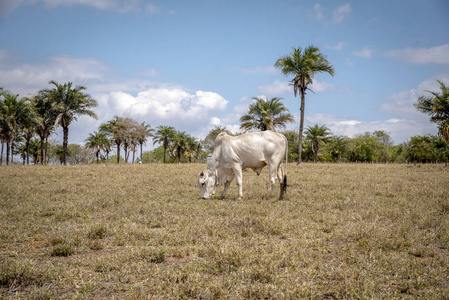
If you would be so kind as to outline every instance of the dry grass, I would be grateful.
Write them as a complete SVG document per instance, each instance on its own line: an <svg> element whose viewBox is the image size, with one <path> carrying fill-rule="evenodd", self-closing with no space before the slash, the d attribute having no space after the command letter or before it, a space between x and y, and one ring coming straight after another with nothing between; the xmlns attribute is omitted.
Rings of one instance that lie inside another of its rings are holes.
<svg viewBox="0 0 449 300"><path fill-rule="evenodd" d="M390 299L449 299L449 169L439 165L403 165L309 164L288 166L289 188L285 201L275 201L275 192L269 201L262 200L268 180L267 169L258 177L251 171L244 173L244 200L237 201L237 187L232 183L227 199L200 200L195 176L206 166L201 164L167 165L35 166L31 167L13 166L0 168L0 298L52 299L56 298L177 299L355 299L385 298Z"/></svg>

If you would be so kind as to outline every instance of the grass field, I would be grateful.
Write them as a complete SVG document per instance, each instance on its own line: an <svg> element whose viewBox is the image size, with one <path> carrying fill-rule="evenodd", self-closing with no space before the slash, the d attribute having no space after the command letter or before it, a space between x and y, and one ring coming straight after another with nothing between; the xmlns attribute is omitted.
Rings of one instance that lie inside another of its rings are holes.
<svg viewBox="0 0 449 300"><path fill-rule="evenodd" d="M268 181L268 170L264 170L259 178L252 170L244 173L244 200L237 201L237 187L233 181L225 200L218 200L220 189L212 199L202 201L196 183L196 175L205 168L205 164L159 165L111 165L55 166L13 166L0 168L0 298L53 299L289 299L449 299L449 168L439 165L304 164L299 167L293 164L288 166L289 187L285 201L276 201L278 188L270 200L262 200Z"/></svg>

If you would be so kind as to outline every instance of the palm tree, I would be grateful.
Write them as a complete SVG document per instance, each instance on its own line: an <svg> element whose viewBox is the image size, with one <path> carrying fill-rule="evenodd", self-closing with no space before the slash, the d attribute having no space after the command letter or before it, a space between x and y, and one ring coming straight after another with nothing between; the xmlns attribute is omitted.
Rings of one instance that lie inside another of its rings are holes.
<svg viewBox="0 0 449 300"><path fill-rule="evenodd" d="M186 148L185 153L189 160L189 163L192 163L192 157L195 159L198 155L201 148L201 143L194 137L190 135L186 135Z"/></svg>
<svg viewBox="0 0 449 300"><path fill-rule="evenodd" d="M97 115L90 109L98 106L97 101L91 98L88 94L83 92L86 88L82 86L77 86L72 89L72 82L64 84L60 84L54 81L49 82L54 85L54 89L49 91L49 96L55 103L55 108L58 114L57 123L61 125L63 130L63 164L66 165L66 161L69 129L70 124L80 116L86 115L91 117L97 119Z"/></svg>
<svg viewBox="0 0 449 300"><path fill-rule="evenodd" d="M57 113L53 104L53 100L48 97L48 90L41 90L34 96L30 98L34 112L36 124L35 125L35 133L39 136L40 140L40 160L41 164L45 164L47 160L47 147L48 145L47 140L51 133L54 129L57 117Z"/></svg>
<svg viewBox="0 0 449 300"><path fill-rule="evenodd" d="M153 136L152 132L154 132L154 129L151 128L150 125L145 125L145 122L144 122L140 124L137 129L137 141L140 146L140 160L142 163L143 157L143 144L145 144L147 140L147 138Z"/></svg>
<svg viewBox="0 0 449 300"><path fill-rule="evenodd" d="M39 163L40 157L40 148L41 150L40 143L41 143L39 139L35 138L34 138L30 141L29 145L30 149L30 153L33 159L33 162L35 165Z"/></svg>
<svg viewBox="0 0 449 300"><path fill-rule="evenodd" d="M157 143L163 146L164 150L164 159L163 161L165 164L166 160L166 151L167 149L170 145L173 138L175 134L176 133L174 128L169 126L158 126L155 134L153 138L153 145Z"/></svg>
<svg viewBox="0 0 449 300"><path fill-rule="evenodd" d="M292 75L295 77L291 80L294 90L295 98L299 92L301 97L300 114L299 138L298 151L298 165L301 161L302 143L304 123L305 99L306 91L310 90L308 86L313 83L313 79L317 73L324 72L328 73L332 76L334 76L334 71L333 67L317 47L311 45L303 51L300 47L296 48L293 48L293 52L288 56L281 57L276 61L275 66L279 68L284 75Z"/></svg>
<svg viewBox="0 0 449 300"><path fill-rule="evenodd" d="M109 154L113 145L113 141L109 138L107 134L106 133L104 139L102 142L100 146L102 151L106 153L106 163L110 162L109 161ZM101 129L100 130L101 132Z"/></svg>
<svg viewBox="0 0 449 300"><path fill-rule="evenodd" d="M185 154L188 148L188 135L184 132L177 131L172 140L172 145L173 153L176 153L178 159L178 163L181 163L181 156Z"/></svg>
<svg viewBox="0 0 449 300"><path fill-rule="evenodd" d="M290 114L288 109L281 102L282 98L277 97L270 99L266 99L254 97L255 102L249 106L249 110L247 114L242 116L240 119L241 124L240 129L247 130L255 129L260 131L271 130L275 131L275 127L281 127L285 129L286 123L290 123L294 122L294 117Z"/></svg>
<svg viewBox="0 0 449 300"><path fill-rule="evenodd" d="M314 161L316 164L317 160L318 153L322 145L324 145L329 142L330 138L330 133L329 128L326 127L326 125L320 126L317 124L312 127L310 125L306 130L306 139L311 143L312 151L314 154Z"/></svg>
<svg viewBox="0 0 449 300"><path fill-rule="evenodd" d="M90 133L87 139L86 140L85 139L87 148L92 149L93 149L94 152L96 156L97 165L99 162L99 155L103 145L104 144L106 139L107 139L106 134L105 132L100 131L98 132Z"/></svg>
<svg viewBox="0 0 449 300"><path fill-rule="evenodd" d="M423 96L419 97L417 101L414 105L417 110L422 112L431 116L430 121L438 124L439 133L444 139L449 144L449 87L445 85L442 81L438 80L437 81L440 85L441 93L429 91L425 91L431 94L431 96Z"/></svg>
<svg viewBox="0 0 449 300"><path fill-rule="evenodd" d="M18 136L21 124L23 124L25 119L29 116L29 106L27 105L26 98L19 99L19 94L15 95L8 93L3 93L3 100L0 101L0 127L2 130L2 135L6 142L7 147L6 158L6 164L9 165L10 153L11 155L11 163L13 160L13 142Z"/></svg>
<svg viewBox="0 0 449 300"><path fill-rule="evenodd" d="M125 140L126 136L124 135L125 129L125 118L116 116L113 119L106 123L101 125L100 128L101 131L105 132L108 137L113 141L114 141L117 147L117 163L121 162L120 161L120 149Z"/></svg>

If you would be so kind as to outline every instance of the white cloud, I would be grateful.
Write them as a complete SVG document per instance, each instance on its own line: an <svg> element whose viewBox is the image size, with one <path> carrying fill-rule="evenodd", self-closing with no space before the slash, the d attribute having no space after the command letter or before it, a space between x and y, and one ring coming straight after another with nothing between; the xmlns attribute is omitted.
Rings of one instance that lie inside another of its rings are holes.
<svg viewBox="0 0 449 300"><path fill-rule="evenodd" d="M327 25L334 25L342 23L342 22L351 14L352 10L350 3L339 6L333 10L332 14L329 18L326 14L327 14L327 9L323 7L318 3L317 2L314 6L313 16L318 20L322 21Z"/></svg>
<svg viewBox="0 0 449 300"><path fill-rule="evenodd" d="M314 6L314 11L316 19L321 20L325 19L324 18L324 10L319 3L316 3Z"/></svg>
<svg viewBox="0 0 449 300"><path fill-rule="evenodd" d="M332 18L330 22L332 24L338 24L342 22L349 16L352 11L351 5L350 4L346 4L338 7L334 10Z"/></svg>
<svg viewBox="0 0 449 300"><path fill-rule="evenodd" d="M312 85L310 85L310 89L314 92L316 93L319 92L323 92L327 90L331 89L334 87L330 84L325 82L319 81L316 79L314 79Z"/></svg>
<svg viewBox="0 0 449 300"><path fill-rule="evenodd" d="M263 85L257 87L257 90L265 96L272 97L279 96L288 93L293 93L293 86L287 81L283 81L277 79L271 84ZM308 87L314 92L322 92L334 88L331 84L314 79L312 84Z"/></svg>
<svg viewBox="0 0 449 300"><path fill-rule="evenodd" d="M372 55L375 50L373 46L365 46L360 50L356 50L352 52L352 54L358 56L366 58L371 58Z"/></svg>
<svg viewBox="0 0 449 300"><path fill-rule="evenodd" d="M94 82L99 83L102 79L104 74L108 72L109 68L106 64L91 58L83 58L64 55L53 56L45 64L18 64L10 65L7 58L9 54L3 51L1 55L7 57L0 61L0 81L4 87L14 91L24 96L37 91L48 86L48 82L52 80L59 82L73 82L77 85L84 85L85 83Z"/></svg>
<svg viewBox="0 0 449 300"><path fill-rule="evenodd" d="M413 48L409 47L400 49L394 49L386 52L385 55L392 58L415 64L449 64L449 44L444 44L444 45L426 48Z"/></svg>
<svg viewBox="0 0 449 300"><path fill-rule="evenodd" d="M51 80L61 83L72 82L76 85L82 85L86 87L89 94L98 101L98 107L94 109L98 116L98 120L83 117L72 125L69 137L70 142L78 143L84 141L88 134L98 129L99 125L112 119L114 115L123 116L130 116L153 126L166 125L174 126L178 130L185 131L194 136L205 136L215 123L220 121L216 115L227 108L228 101L215 92L199 90L193 93L173 84L156 83L146 80L127 78L129 79L118 78L106 63L90 58L83 58L63 55L50 57L45 63L28 64L20 63L10 64L11 55L6 51L0 49L0 80L4 89L25 96L35 93L39 90L52 87L47 83ZM148 69L151 76L154 69Z"/></svg>
<svg viewBox="0 0 449 300"><path fill-rule="evenodd" d="M326 45L326 48L330 50L332 50L341 51L346 44L347 43L341 42L340 42L336 45Z"/></svg>
<svg viewBox="0 0 449 300"><path fill-rule="evenodd" d="M213 92L208 92L199 90L192 94L182 89L176 88L151 88L140 92L135 96L122 92L112 92L103 96L101 101L102 107L99 108L106 121L114 115L123 115L145 121L152 126L165 125L169 125L193 135L202 135L205 129L210 129L210 127L220 121L214 114L227 108L228 101L218 94Z"/></svg>
<svg viewBox="0 0 449 300"><path fill-rule="evenodd" d="M403 91L394 94L390 96L385 98L383 103L380 108L382 111L394 114L402 118L408 119L412 119L417 120L421 122L429 122L429 117L423 113L419 112L415 109L414 105L419 97L425 95L429 95L427 91L433 91L440 92L440 86L436 80L439 79L445 82L449 82L449 74L443 74L423 81L419 84L417 88Z"/></svg>
<svg viewBox="0 0 449 300"><path fill-rule="evenodd" d="M292 92L294 87L290 86L290 85L288 81L275 80L272 84L269 84L256 87L258 91L270 97L277 96L284 94L288 92Z"/></svg>

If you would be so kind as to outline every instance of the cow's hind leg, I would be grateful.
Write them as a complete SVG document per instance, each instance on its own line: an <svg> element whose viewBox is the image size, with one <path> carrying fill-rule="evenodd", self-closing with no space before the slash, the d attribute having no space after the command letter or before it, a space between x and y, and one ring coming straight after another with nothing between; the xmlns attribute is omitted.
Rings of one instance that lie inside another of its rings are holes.
<svg viewBox="0 0 449 300"><path fill-rule="evenodd" d="M232 181L226 181L223 192L222 193L219 199L221 200L224 199L228 188L231 182Z"/></svg>

